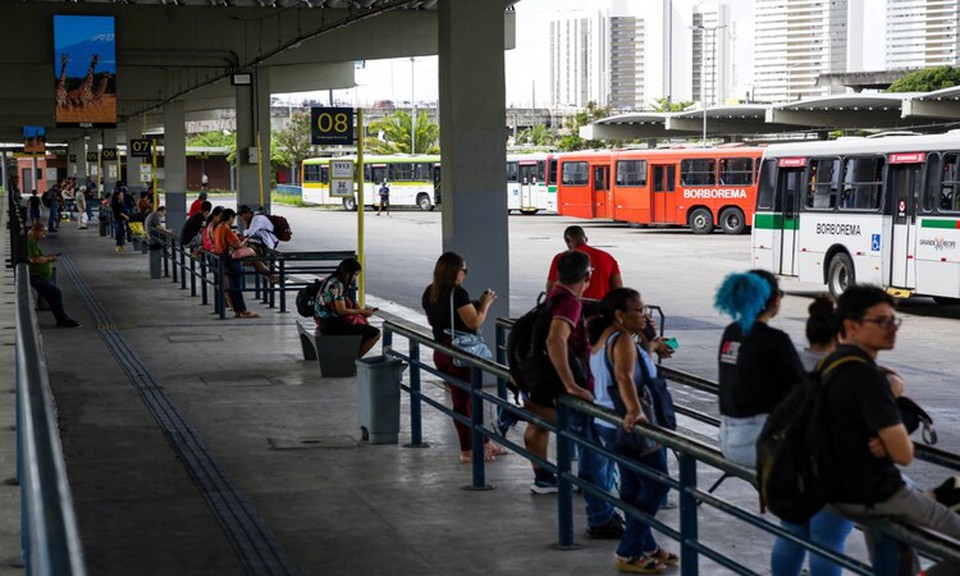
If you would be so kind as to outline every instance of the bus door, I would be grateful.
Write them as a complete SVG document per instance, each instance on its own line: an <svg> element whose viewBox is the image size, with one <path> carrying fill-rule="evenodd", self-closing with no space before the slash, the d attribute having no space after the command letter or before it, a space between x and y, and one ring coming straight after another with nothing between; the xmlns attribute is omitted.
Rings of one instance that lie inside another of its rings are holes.
<svg viewBox="0 0 960 576"><path fill-rule="evenodd" d="M775 228L774 249L775 259L778 255L779 267L776 273L787 276L798 276L797 245L799 226L799 216L798 211L807 159L780 159L777 176L777 189L775 203L775 212L781 214L779 229L779 242L777 242L777 232Z"/></svg>
<svg viewBox="0 0 960 576"><path fill-rule="evenodd" d="M593 211L593 218L613 218L612 210L607 210L611 203L608 198L610 189L609 180L609 166L605 164L601 165L592 165L593 178L592 197L594 210Z"/></svg>
<svg viewBox="0 0 960 576"><path fill-rule="evenodd" d="M889 234L890 254L888 270L888 285L895 287L911 288L916 286L917 213L922 186L922 174L925 157L925 153L912 153L908 154L890 154L887 170L888 209L892 212L891 229Z"/></svg>
<svg viewBox="0 0 960 576"><path fill-rule="evenodd" d="M520 190L519 208L523 210L536 207L536 198L535 187L537 183L537 164L535 162L527 164L520 163L518 167L518 179Z"/></svg>
<svg viewBox="0 0 960 576"><path fill-rule="evenodd" d="M675 223L676 201L675 187L676 183L676 164L663 165L651 164L652 195L650 206L651 213L650 218L650 223Z"/></svg>
<svg viewBox="0 0 960 576"><path fill-rule="evenodd" d="M434 192L434 205L440 205L442 201L441 174L441 164L438 162L433 165L432 173L432 177Z"/></svg>

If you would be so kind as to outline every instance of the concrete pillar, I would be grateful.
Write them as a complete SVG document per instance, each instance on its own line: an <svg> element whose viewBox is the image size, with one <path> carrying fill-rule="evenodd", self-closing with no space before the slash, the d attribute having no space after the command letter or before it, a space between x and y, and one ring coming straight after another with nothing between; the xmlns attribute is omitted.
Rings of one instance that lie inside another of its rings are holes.
<svg viewBox="0 0 960 576"><path fill-rule="evenodd" d="M126 173L126 180L124 183L130 191L139 190L142 185L140 179L140 167L143 159L132 157L131 152L130 141L136 139L142 138L144 126L144 116L137 116L129 119L126 125L126 162L127 166Z"/></svg>
<svg viewBox="0 0 960 576"><path fill-rule="evenodd" d="M101 131L95 130L89 136L87 142L87 153L97 154L97 159L87 162L87 173L95 184L99 182L100 176L99 170L100 168L99 154L101 145Z"/></svg>
<svg viewBox="0 0 960 576"><path fill-rule="evenodd" d="M444 251L455 251L465 258L471 270L464 285L475 298L488 287L499 293L489 318L509 315L509 254L506 199L502 176L506 172L504 48L504 13L502 0L441 0L439 7L439 53L440 137L442 153L442 233ZM487 341L493 342L494 322L488 321L484 328Z"/></svg>
<svg viewBox="0 0 960 576"><path fill-rule="evenodd" d="M269 211L270 197L270 95L268 74L256 70L253 74L253 85L236 87L237 163L237 207L246 204L254 208L261 205ZM258 182L261 173L256 154L250 155L257 147L257 132L260 136L260 158L263 162L262 171L262 200L261 196L261 186Z"/></svg>
<svg viewBox="0 0 960 576"><path fill-rule="evenodd" d="M186 219L186 148L185 107L183 101L176 101L166 105L163 111L164 133L164 179L163 186L165 193L164 203L167 209L166 223L169 228L176 231L181 229Z"/></svg>
<svg viewBox="0 0 960 576"><path fill-rule="evenodd" d="M76 155L77 161L75 174L78 184L82 184L88 174L87 169L86 155L87 149L87 137L83 136L76 141Z"/></svg>
<svg viewBox="0 0 960 576"><path fill-rule="evenodd" d="M120 162L118 154L118 159L114 161L103 161L102 163L104 172L103 187L99 192L100 196L105 191L113 191L116 182L120 177ZM117 148L117 130L104 130L103 137L103 148Z"/></svg>

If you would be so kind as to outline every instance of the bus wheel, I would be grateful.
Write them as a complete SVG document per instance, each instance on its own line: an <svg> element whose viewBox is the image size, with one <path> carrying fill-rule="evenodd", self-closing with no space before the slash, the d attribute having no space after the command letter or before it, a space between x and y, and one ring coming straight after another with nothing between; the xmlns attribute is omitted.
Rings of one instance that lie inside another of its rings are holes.
<svg viewBox="0 0 960 576"><path fill-rule="evenodd" d="M839 252L831 260L828 271L828 289L835 299L839 297L848 287L856 282L854 266L848 254L844 252Z"/></svg>
<svg viewBox="0 0 960 576"><path fill-rule="evenodd" d="M532 208L528 209L524 209L519 212L523 215L533 215L537 214L539 210L535 208Z"/></svg>
<svg viewBox="0 0 960 576"><path fill-rule="evenodd" d="M356 198L352 197L347 197L343 198L342 203L344 209L348 211L355 211L357 208Z"/></svg>
<svg viewBox="0 0 960 576"><path fill-rule="evenodd" d="M742 212L739 208L727 208L720 213L720 227L725 234L734 235L739 235L744 231L745 227L744 216Z"/></svg>
<svg viewBox="0 0 960 576"><path fill-rule="evenodd" d="M417 196L417 204L419 208L423 211L429 211L433 209L433 204L432 204L428 195L422 193Z"/></svg>
<svg viewBox="0 0 960 576"><path fill-rule="evenodd" d="M713 230L713 219L709 210L705 208L697 208L689 215L689 226L695 234L710 234Z"/></svg>

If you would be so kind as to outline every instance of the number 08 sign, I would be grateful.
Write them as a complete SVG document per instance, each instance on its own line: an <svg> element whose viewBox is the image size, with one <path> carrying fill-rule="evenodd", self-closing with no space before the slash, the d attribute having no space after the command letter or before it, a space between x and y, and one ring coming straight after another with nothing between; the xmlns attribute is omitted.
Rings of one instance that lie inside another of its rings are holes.
<svg viewBox="0 0 960 576"><path fill-rule="evenodd" d="M333 108L313 107L311 111L311 143L315 145L334 144L352 144L354 140L353 120L354 112L353 108Z"/></svg>

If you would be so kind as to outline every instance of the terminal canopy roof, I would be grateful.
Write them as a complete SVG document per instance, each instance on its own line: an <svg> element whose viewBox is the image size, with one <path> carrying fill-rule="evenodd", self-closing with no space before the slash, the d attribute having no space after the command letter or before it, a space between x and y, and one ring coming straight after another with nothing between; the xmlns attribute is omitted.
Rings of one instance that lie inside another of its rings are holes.
<svg viewBox="0 0 960 576"><path fill-rule="evenodd" d="M749 104L696 109L673 113L645 112L619 115L599 120L581 129L580 137L604 140L630 140L695 136L702 134L705 116L708 138L733 138L791 133L822 132L841 129L942 131L951 127L960 116L960 86L928 93L856 93L806 99L777 104Z"/></svg>

